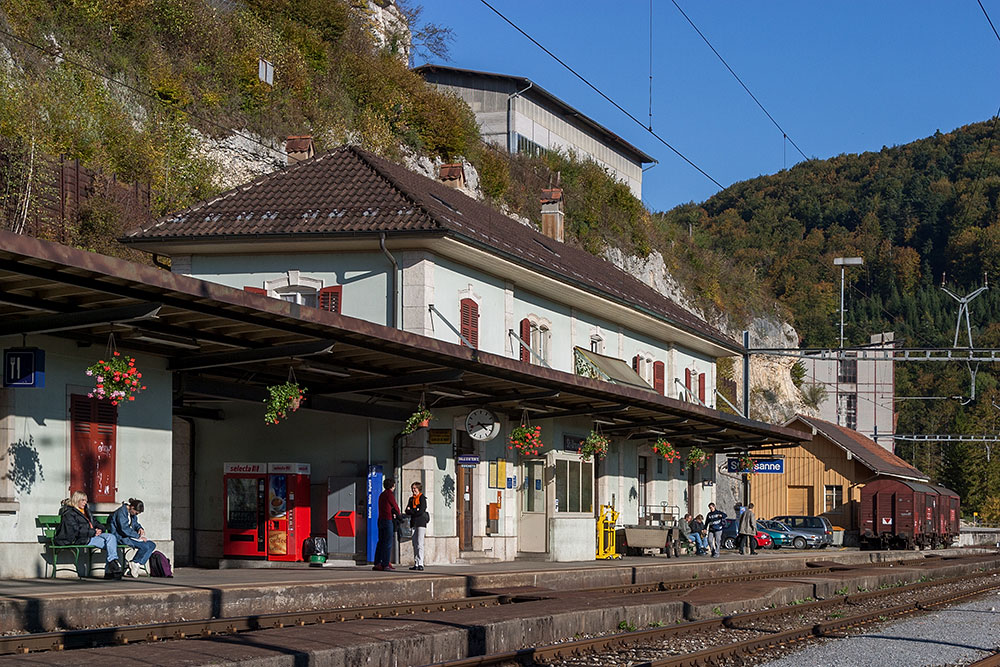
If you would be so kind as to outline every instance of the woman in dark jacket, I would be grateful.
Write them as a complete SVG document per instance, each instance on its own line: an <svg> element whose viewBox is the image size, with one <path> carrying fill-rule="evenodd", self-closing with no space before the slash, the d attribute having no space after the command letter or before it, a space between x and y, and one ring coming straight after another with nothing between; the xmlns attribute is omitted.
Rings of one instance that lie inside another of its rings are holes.
<svg viewBox="0 0 1000 667"><path fill-rule="evenodd" d="M54 544L59 546L76 545L87 545L103 549L106 553L105 579L113 578L120 579L122 575L122 568L118 560L117 540L114 535L104 531L95 525L87 504L88 499L85 493L79 490L73 492L70 498L63 501L59 512L60 522L53 540Z"/></svg>
<svg viewBox="0 0 1000 667"><path fill-rule="evenodd" d="M424 541L427 525L429 521L426 499L422 492L422 483L414 482L411 486L412 495L408 502L404 513L410 517L410 524L413 530L412 541L415 564L409 569L424 571L423 559L424 551Z"/></svg>

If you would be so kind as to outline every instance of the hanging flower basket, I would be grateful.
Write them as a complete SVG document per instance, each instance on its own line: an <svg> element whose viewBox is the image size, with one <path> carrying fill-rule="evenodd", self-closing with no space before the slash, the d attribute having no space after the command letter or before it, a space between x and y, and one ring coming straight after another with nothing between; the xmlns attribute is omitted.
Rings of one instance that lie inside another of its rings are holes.
<svg viewBox="0 0 1000 667"><path fill-rule="evenodd" d="M607 454L610 442L609 438L600 433L595 431L591 431L587 438L583 440L580 449L581 456L584 461L588 461L593 457L599 460L603 459Z"/></svg>
<svg viewBox="0 0 1000 667"><path fill-rule="evenodd" d="M664 438L658 438L652 446L652 450L658 455L665 459L668 463L672 463L680 458L680 454L671 443Z"/></svg>
<svg viewBox="0 0 1000 667"><path fill-rule="evenodd" d="M429 426L429 422L433 417L432 413L421 404L416 411L408 418L402 430L402 435L411 434L419 428Z"/></svg>
<svg viewBox="0 0 1000 667"><path fill-rule="evenodd" d="M266 424L278 424L282 420L287 418L288 413L297 411L304 399L304 395L307 390L299 386L297 382L290 381L279 385L274 385L267 387L270 397L264 401L267 407L264 419Z"/></svg>
<svg viewBox="0 0 1000 667"><path fill-rule="evenodd" d="M755 462L753 458L747 454L743 454L738 457L738 470L747 474L754 474L754 466Z"/></svg>
<svg viewBox="0 0 1000 667"><path fill-rule="evenodd" d="M686 459L687 466L695 469L700 468L707 464L709 460L709 455L705 451L698 447L692 447L688 452Z"/></svg>
<svg viewBox="0 0 1000 667"><path fill-rule="evenodd" d="M113 351L108 360L99 360L87 368L86 375L93 377L95 381L95 388L88 393L88 397L109 400L113 406L125 401L135 401L135 395L146 389L146 386L141 384L142 373L136 367L134 358L122 356L118 351Z"/></svg>
<svg viewBox="0 0 1000 667"><path fill-rule="evenodd" d="M540 434L540 426L533 426L522 424L512 429L509 439L508 448L515 449L523 455L530 455L537 456L542 445Z"/></svg>

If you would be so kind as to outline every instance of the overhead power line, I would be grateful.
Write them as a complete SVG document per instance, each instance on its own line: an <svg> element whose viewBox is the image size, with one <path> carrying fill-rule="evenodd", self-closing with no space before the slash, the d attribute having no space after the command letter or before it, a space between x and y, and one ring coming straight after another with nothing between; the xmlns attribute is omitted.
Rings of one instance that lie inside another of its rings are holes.
<svg viewBox="0 0 1000 667"><path fill-rule="evenodd" d="M676 0L671 0L676 8L713 52L773 124L782 134L784 139L791 143L794 147L805 160L809 159L796 143L778 123L718 51L680 6Z"/></svg>
<svg viewBox="0 0 1000 667"><path fill-rule="evenodd" d="M1000 42L1000 32L998 32L991 19L981 0L977 0L978 3L995 35Z"/></svg>
<svg viewBox="0 0 1000 667"><path fill-rule="evenodd" d="M564 61L509 19L486 0L480 0L483 4L513 28L543 51L590 88L650 134L675 154L721 189L725 187L705 171L668 142L662 137L651 129L646 127L639 119L606 94Z"/></svg>
<svg viewBox="0 0 1000 667"><path fill-rule="evenodd" d="M5 35L23 44L31 47L58 61L64 62L132 92L152 100L166 107L174 106L150 92L143 90L125 82L110 76L88 65L71 59L62 54L0 28L0 35ZM269 145L257 138L240 132L234 129L190 111L180 110L184 114L257 144L276 154L281 155L281 151L273 146Z"/></svg>

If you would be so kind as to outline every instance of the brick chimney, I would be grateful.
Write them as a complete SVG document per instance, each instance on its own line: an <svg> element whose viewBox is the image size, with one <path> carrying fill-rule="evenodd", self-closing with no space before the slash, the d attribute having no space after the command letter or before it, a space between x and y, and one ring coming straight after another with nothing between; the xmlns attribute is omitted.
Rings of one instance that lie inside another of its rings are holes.
<svg viewBox="0 0 1000 667"><path fill-rule="evenodd" d="M542 190L541 202L541 229L543 234L559 242L564 242L563 192L561 188L547 188Z"/></svg>
<svg viewBox="0 0 1000 667"><path fill-rule="evenodd" d="M439 175L438 180L449 187L457 188L461 188L465 187L466 183L464 168L463 164L459 163L453 163L451 164L442 164L439 169Z"/></svg>
<svg viewBox="0 0 1000 667"><path fill-rule="evenodd" d="M314 150L313 139L311 135L287 136L286 143L287 164L292 165L310 158L314 156Z"/></svg>

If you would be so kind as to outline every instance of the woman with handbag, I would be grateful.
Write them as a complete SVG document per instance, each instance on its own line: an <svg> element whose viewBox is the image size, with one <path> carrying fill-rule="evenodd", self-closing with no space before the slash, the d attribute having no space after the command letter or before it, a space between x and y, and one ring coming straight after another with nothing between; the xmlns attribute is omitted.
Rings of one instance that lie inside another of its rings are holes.
<svg viewBox="0 0 1000 667"><path fill-rule="evenodd" d="M424 570L423 560L424 550L424 542L426 527L429 521L426 499L422 492L422 483L414 482L411 486L412 495L407 504L405 514L409 516L412 529L412 542L414 557L414 565L408 569L420 571Z"/></svg>

